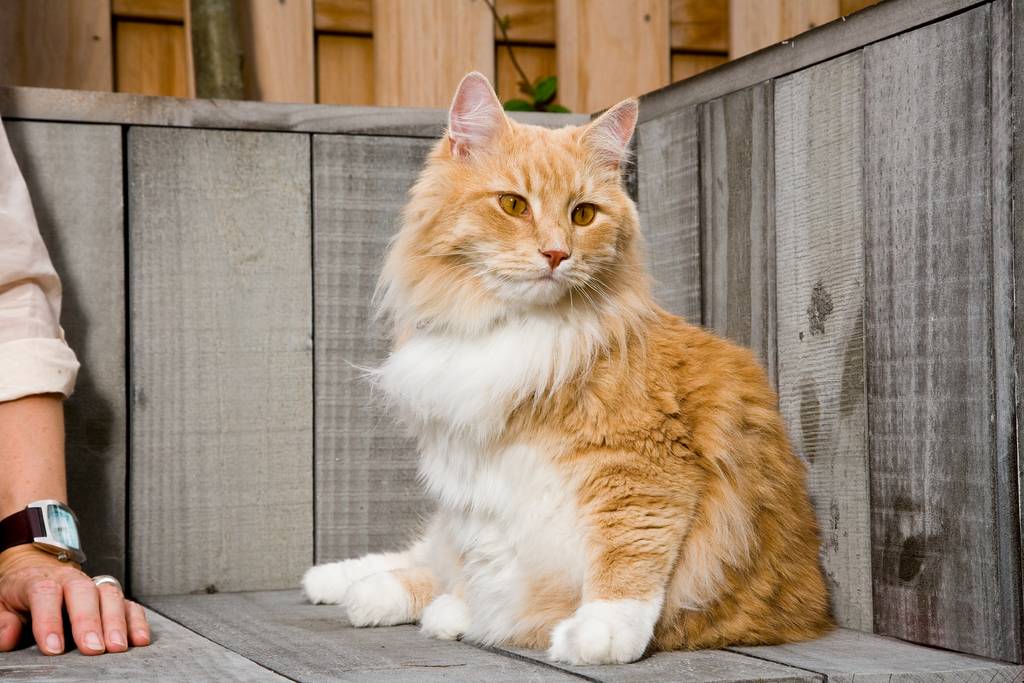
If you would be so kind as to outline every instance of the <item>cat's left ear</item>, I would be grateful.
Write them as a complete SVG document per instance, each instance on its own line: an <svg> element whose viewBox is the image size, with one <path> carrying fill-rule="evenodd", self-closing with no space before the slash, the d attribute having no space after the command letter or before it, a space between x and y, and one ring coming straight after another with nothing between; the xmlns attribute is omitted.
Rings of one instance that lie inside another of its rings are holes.
<svg viewBox="0 0 1024 683"><path fill-rule="evenodd" d="M464 77L458 87L450 108L448 134L451 144L452 155L457 158L468 158L474 150L480 149L491 143L509 125L501 104L487 78L479 72L471 72Z"/></svg>
<svg viewBox="0 0 1024 683"><path fill-rule="evenodd" d="M590 124L584 133L584 140L601 160L615 168L619 167L628 160L630 152L629 144L634 134L638 116L638 100L630 98L615 105Z"/></svg>

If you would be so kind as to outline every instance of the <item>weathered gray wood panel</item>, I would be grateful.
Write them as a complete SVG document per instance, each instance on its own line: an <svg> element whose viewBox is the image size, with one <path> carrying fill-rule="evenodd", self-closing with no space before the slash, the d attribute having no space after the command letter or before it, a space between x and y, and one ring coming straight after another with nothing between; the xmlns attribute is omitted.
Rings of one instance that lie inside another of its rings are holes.
<svg viewBox="0 0 1024 683"><path fill-rule="evenodd" d="M80 520L88 570L95 574L110 574L124 580L125 556L126 427L124 242L121 131L119 127L33 122L7 122L6 127L13 150L28 185L41 232L63 285L62 322L67 340L82 362L74 395L65 403L66 455L70 503Z"/></svg>
<svg viewBox="0 0 1024 683"><path fill-rule="evenodd" d="M654 292L657 300L666 310L699 324L701 319L700 210L700 186L698 166L698 123L696 107L692 106L640 125L637 131L639 198L641 229L646 238L648 267L655 281Z"/></svg>
<svg viewBox="0 0 1024 683"><path fill-rule="evenodd" d="M314 606L306 602L297 590L268 592L191 596L166 596L144 599L147 604L191 629L269 668L295 680L338 681L383 681L415 683L438 680L512 682L525 681L569 681L578 679L549 667L540 666L477 648L460 642L431 640L422 636L414 626L358 629L348 626L342 609L332 606Z"/></svg>
<svg viewBox="0 0 1024 683"><path fill-rule="evenodd" d="M840 625L867 631L873 629L863 321L864 310L863 147L862 53L857 52L775 81L775 151L778 375L780 407L796 450L807 460L809 487L823 535L823 561L835 616Z"/></svg>
<svg viewBox="0 0 1024 683"><path fill-rule="evenodd" d="M926 681L932 683L961 683L967 681L991 683L1018 683L1024 675L1024 667L1010 665L952 652L932 649L888 638L846 629L837 630L817 640L776 646L740 647L729 649L763 659L826 675L829 683L915 683Z"/></svg>
<svg viewBox="0 0 1024 683"><path fill-rule="evenodd" d="M773 107L773 84L766 82L701 105L700 158L701 192L702 309L704 325L738 343L751 347L764 366L773 385L776 377L774 152Z"/></svg>
<svg viewBox="0 0 1024 683"><path fill-rule="evenodd" d="M1015 453L1013 414L1005 402L1013 393L1013 373L1008 371L1012 310L1005 293L1009 276L1006 254L1012 250L1004 218L1005 178L994 178L993 132L1007 127L1005 106L993 106L993 98L1004 85L993 82L990 5L866 48L865 61L866 336L875 624L879 632L966 652L1019 662L1021 654L1019 525L1014 521L1018 502L1007 494Z"/></svg>
<svg viewBox="0 0 1024 683"><path fill-rule="evenodd" d="M132 403L130 489L130 569L134 591L145 593L281 588L295 585L312 559L312 385L309 137L304 135L135 128L129 130L130 282Z"/></svg>
<svg viewBox="0 0 1024 683"><path fill-rule="evenodd" d="M390 345L390 329L374 315L372 300L387 243L400 225L400 210L433 142L404 138L374 138L342 136L314 136L314 236L316 372L316 561L337 559L395 547L411 540L428 505L416 479L417 458L413 442L385 409L380 396L375 396L361 368L375 366L386 356Z"/></svg>
<svg viewBox="0 0 1024 683"><path fill-rule="evenodd" d="M0 661L0 679L6 680L68 683L106 681L158 681L170 683L185 681L285 681L288 680L152 611L147 610L152 636L151 646L134 648L125 653L100 656L83 656L77 649L58 657L42 655L36 646L4 654Z"/></svg>

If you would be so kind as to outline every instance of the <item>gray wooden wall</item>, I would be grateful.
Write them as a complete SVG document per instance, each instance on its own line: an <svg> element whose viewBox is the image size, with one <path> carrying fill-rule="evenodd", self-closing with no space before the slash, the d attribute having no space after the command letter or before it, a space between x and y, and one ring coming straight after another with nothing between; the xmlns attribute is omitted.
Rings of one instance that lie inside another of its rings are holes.
<svg viewBox="0 0 1024 683"><path fill-rule="evenodd" d="M1013 253L1024 244L1024 221L1011 210L1010 195L1024 186L1022 145L1012 146L1015 77L1011 24L1024 28L1024 9L1008 0L895 0L851 18L850 28L831 29L834 43L849 45L855 29L863 41L833 54L782 51L732 64L723 78L698 78L642 99L631 187L638 199L657 296L666 308L754 348L770 374L795 448L805 460L823 539L822 556L837 619L844 626L999 659L1022 661L1022 600L1017 420L1020 399L1015 315L1021 269L1013 270ZM151 595L293 587L308 564L399 546L414 534L428 506L414 480L414 450L372 396L359 371L386 353L387 335L371 315L370 300L385 245L396 229L399 209L440 126L440 113L309 108L296 110L242 103L215 106L106 95L82 106L82 124L26 91L33 114L5 122L34 199L43 232L65 285L64 327L84 362L77 392L67 405L71 502L82 518L90 570L123 577L135 593ZM533 120L555 126L581 119L553 116Z"/></svg>
<svg viewBox="0 0 1024 683"><path fill-rule="evenodd" d="M639 196L663 305L755 349L776 385L793 444L805 460L823 538L822 558L839 624L1005 660L1022 661L1021 574L1013 324L1015 289L1010 201L1010 3L995 1L786 75L695 104L684 98L639 125ZM664 252L695 233L701 257L684 268L666 268ZM700 283L700 307L687 295Z"/></svg>

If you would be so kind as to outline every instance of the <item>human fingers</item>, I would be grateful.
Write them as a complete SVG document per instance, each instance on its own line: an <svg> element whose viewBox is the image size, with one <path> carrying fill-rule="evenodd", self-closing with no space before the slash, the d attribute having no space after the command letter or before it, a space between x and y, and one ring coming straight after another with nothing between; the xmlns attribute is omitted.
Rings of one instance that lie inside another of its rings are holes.
<svg viewBox="0 0 1024 683"><path fill-rule="evenodd" d="M17 645L22 629L22 623L17 614L13 612L5 610L0 610L0 652L5 652L13 650Z"/></svg>
<svg viewBox="0 0 1024 683"><path fill-rule="evenodd" d="M81 653L87 655L95 655L104 652L105 647L101 635L103 631L97 587L89 577L79 571L65 580L63 585L65 602L69 616L74 639Z"/></svg>
<svg viewBox="0 0 1024 683"><path fill-rule="evenodd" d="M28 576L22 582L25 593L25 602L29 608L33 636L43 654L60 654L64 649L63 624L61 616L61 609L63 601L63 592L61 584L54 578L47 576Z"/></svg>
<svg viewBox="0 0 1024 683"><path fill-rule="evenodd" d="M103 631L107 652L122 652L128 649L126 613L126 602L119 584L111 583L98 584L98 590Z"/></svg>
<svg viewBox="0 0 1024 683"><path fill-rule="evenodd" d="M150 644L151 640L151 634L149 625L143 607L137 603L130 601L126 601L126 611L131 645L136 646L144 646Z"/></svg>

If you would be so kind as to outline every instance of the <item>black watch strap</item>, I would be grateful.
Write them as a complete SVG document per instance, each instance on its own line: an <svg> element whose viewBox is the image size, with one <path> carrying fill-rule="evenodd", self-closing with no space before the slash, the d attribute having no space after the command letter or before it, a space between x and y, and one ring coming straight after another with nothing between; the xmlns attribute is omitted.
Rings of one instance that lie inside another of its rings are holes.
<svg viewBox="0 0 1024 683"><path fill-rule="evenodd" d="M46 532L42 515L42 511L37 508L28 507L0 520L0 552L15 546L33 543L36 537L44 536Z"/></svg>

